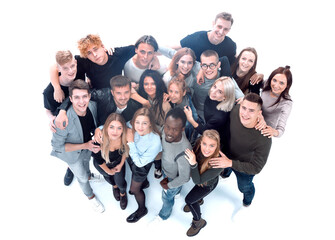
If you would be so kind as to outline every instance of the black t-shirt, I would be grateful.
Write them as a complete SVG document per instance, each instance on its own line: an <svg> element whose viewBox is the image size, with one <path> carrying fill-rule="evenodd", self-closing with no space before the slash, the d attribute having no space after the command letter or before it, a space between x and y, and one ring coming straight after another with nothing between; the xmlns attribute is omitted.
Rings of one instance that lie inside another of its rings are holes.
<svg viewBox="0 0 335 240"><path fill-rule="evenodd" d="M203 51L208 50L213 50L217 52L219 56L220 57L227 56L230 64L233 64L235 60L236 50L236 44L230 37L226 36L225 37L225 38L222 42L217 45L212 44L209 40L208 38L207 31L199 31L194 33L187 36L180 41L181 46L191 48L195 53L197 59L200 63L200 57Z"/></svg>
<svg viewBox="0 0 335 240"><path fill-rule="evenodd" d="M56 116L58 114L58 110L57 109L60 105L62 103L58 103L54 98L54 89L51 83L49 83L49 85L45 88L43 92L44 100L44 107L52 112L52 114ZM85 80L85 73L83 67L77 64L77 72L75 77L74 80L80 79ZM66 99L69 95L69 92L68 87L60 85L63 91ZM78 61L79 56L75 56L75 59ZM61 74L59 71L58 75L61 76Z"/></svg>
<svg viewBox="0 0 335 240"><path fill-rule="evenodd" d="M45 88L43 92L44 106L47 109L51 111L54 116L55 116L58 114L58 110L57 109L60 105L62 103L58 103L54 98L54 89L51 83L49 83L49 85ZM66 99L69 95L68 87L62 86L61 87L61 88L63 91Z"/></svg>
<svg viewBox="0 0 335 240"><path fill-rule="evenodd" d="M96 127L94 121L91 111L87 107L87 112L85 116L78 116L82 127L83 132L84 142L85 143L91 140L94 133Z"/></svg>
<svg viewBox="0 0 335 240"><path fill-rule="evenodd" d="M77 63L80 68L84 69L86 75L91 81L92 88L99 89L106 88L110 87L110 79L117 75L121 75L125 64L129 59L135 55L135 47L132 45L126 47L116 48L112 55L108 55L108 59L107 63L103 65L99 65L94 63L86 58L81 58L80 56L76 56L77 58Z"/></svg>
<svg viewBox="0 0 335 240"><path fill-rule="evenodd" d="M117 150L111 151L109 151L109 158L110 162L108 163L103 159L101 155L101 151L96 154L93 154L94 158L98 164L99 165L103 165L101 164L106 163L107 167L110 169L114 168L116 165L120 164L122 159L122 155L120 154L118 148Z"/></svg>

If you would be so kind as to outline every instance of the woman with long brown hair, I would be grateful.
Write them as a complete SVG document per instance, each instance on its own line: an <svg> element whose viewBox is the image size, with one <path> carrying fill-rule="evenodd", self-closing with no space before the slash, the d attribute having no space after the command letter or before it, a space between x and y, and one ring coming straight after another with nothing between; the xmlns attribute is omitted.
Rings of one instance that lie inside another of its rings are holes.
<svg viewBox="0 0 335 240"><path fill-rule="evenodd" d="M257 63L258 57L257 51L253 47L248 47L243 49L237 57L235 61L231 67L231 72L232 76L235 80L242 92L245 94L252 92L260 95L260 89L262 88L264 75L256 72Z"/></svg>
<svg viewBox="0 0 335 240"><path fill-rule="evenodd" d="M261 129L264 136L271 137L281 137L284 133L287 121L291 111L293 102L289 93L293 80L291 71L289 65L284 67L279 67L272 72L269 77L265 84L264 88L262 92L261 97L263 101L262 110L262 114L264 118L266 126Z"/></svg>
<svg viewBox="0 0 335 240"><path fill-rule="evenodd" d="M185 150L186 158L189 162L191 166L191 176L193 181L195 185L185 198L186 205L183 210L186 212L192 211L193 219L191 226L187 232L187 236L193 236L197 234L206 225L206 221L201 218L200 206L202 199L215 189L217 185L219 180L219 176L223 169L221 168L212 168L209 162L211 158L218 157L220 152L220 138L219 133L215 130L205 130L202 135L197 141L192 152L188 149Z"/></svg>

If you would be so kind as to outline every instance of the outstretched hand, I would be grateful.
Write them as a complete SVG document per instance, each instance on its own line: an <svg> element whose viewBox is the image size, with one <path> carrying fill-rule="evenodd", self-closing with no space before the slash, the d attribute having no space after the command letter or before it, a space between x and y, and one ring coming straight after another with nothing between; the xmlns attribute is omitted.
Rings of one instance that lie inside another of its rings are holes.
<svg viewBox="0 0 335 240"><path fill-rule="evenodd" d="M220 151L219 152L220 157L210 159L209 164L214 168L225 168L232 167L232 160L228 159L225 154Z"/></svg>

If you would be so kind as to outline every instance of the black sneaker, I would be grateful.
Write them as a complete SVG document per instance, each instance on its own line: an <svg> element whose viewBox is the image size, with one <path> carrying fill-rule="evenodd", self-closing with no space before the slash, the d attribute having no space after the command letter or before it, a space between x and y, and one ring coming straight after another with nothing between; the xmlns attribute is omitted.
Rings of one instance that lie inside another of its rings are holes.
<svg viewBox="0 0 335 240"><path fill-rule="evenodd" d="M66 175L65 173L64 180L64 185L67 186L68 186L72 183L74 176L73 172L69 169L71 168L67 168Z"/></svg>

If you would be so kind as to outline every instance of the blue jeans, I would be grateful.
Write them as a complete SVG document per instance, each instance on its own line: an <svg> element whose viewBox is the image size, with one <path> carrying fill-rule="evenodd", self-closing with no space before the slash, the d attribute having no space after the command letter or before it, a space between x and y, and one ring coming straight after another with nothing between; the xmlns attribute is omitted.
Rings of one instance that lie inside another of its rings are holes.
<svg viewBox="0 0 335 240"><path fill-rule="evenodd" d="M244 173L236 171L234 169L230 168L226 168L223 173L224 178L225 177L229 177L232 171L234 171L235 174L237 179L238 188L241 193L243 193L243 202L245 205L249 205L251 204L255 194L255 188L253 182L252 182L255 175L251 175Z"/></svg>
<svg viewBox="0 0 335 240"><path fill-rule="evenodd" d="M168 219L172 212L172 207L173 209L175 195L176 195L181 192L182 186L179 187L166 190L163 189L162 194L162 198L163 204L162 208L159 213L159 216L164 220ZM173 179L169 179L169 181L171 180Z"/></svg>
<svg viewBox="0 0 335 240"><path fill-rule="evenodd" d="M85 195L89 198L93 196L93 190L91 187L88 179L89 179L90 172L89 165L90 157L86 158L82 158L78 159L79 160L74 163L68 164L69 168L70 168L74 175L77 179L82 190Z"/></svg>

